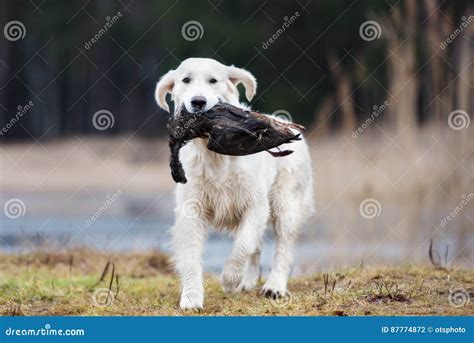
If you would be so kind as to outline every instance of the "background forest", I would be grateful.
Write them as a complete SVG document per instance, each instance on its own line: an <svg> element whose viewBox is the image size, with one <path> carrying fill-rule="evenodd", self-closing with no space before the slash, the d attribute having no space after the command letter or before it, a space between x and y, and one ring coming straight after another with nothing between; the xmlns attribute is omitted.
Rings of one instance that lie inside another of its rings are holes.
<svg viewBox="0 0 474 343"><path fill-rule="evenodd" d="M417 127L446 120L451 110L460 108L472 114L472 62L473 58L472 23L473 6L467 1L280 1L274 2L234 1L139 1L20 1L1 1L0 20L4 24L13 19L21 20L27 32L23 40L0 40L0 108L0 124L6 124L16 113L16 108L32 101L34 105L26 117L0 137L2 141L21 139L33 141L43 136L48 139L74 135L105 133L111 135L138 130L139 134L155 136L164 134L166 115L156 107L153 97L154 87L159 76L186 58L192 56L212 57L224 63L245 67L255 74L260 86L252 107L270 113L282 108L289 112L295 121L314 125L318 132L345 130L350 132L367 119L375 107L387 101L390 105L377 119L390 123L400 130L411 124ZM115 118L115 125L105 132L98 132L92 125L92 115L101 108L111 111ZM187 41L182 35L182 25L191 20L197 20L202 27L202 38ZM380 28L374 40L363 40L359 34L361 24L370 20L376 21ZM86 49L87 44L118 11L122 14L96 43ZM284 23L297 13L300 15L285 28ZM271 36L278 37L273 43L267 44ZM456 36L452 43L445 42L452 35Z"/></svg>

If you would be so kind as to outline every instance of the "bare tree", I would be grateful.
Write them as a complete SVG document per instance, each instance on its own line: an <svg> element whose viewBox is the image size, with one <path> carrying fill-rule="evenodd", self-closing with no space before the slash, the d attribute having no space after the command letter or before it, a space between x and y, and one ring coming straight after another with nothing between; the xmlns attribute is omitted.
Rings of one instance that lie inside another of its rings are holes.
<svg viewBox="0 0 474 343"><path fill-rule="evenodd" d="M354 129L356 125L356 115L353 104L352 97L352 86L351 82L349 78L344 72L341 65L333 54L328 55L328 62L329 66L336 88L336 95L337 103L340 104L340 109L342 113L342 130L344 134L350 134Z"/></svg>
<svg viewBox="0 0 474 343"><path fill-rule="evenodd" d="M390 106L388 110L388 115L390 122L395 128L398 131L414 128L416 124L417 112L417 96L419 84L419 77L416 71L416 21L417 5L415 0L407 0L404 4L393 8L389 16L382 16L378 18L382 25L382 36L388 41L388 57L389 73L388 78L389 82L388 89L389 100Z"/></svg>

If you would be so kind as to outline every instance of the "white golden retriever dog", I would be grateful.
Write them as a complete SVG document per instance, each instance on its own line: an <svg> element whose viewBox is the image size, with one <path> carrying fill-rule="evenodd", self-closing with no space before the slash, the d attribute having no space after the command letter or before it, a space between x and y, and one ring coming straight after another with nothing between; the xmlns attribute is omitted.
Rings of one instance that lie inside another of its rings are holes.
<svg viewBox="0 0 474 343"><path fill-rule="evenodd" d="M259 263L264 232L268 224L272 224L275 238L275 250L271 272L262 289L262 295L274 298L285 296L292 257L292 246L302 225L313 212L313 184L310 157L305 140L292 143L287 147L295 152L287 157L276 158L265 152L244 156L228 156L217 154L206 149L206 139L194 139L181 150L181 160L188 179L187 184L177 184L176 222L172 230L172 242L176 269L181 279L181 289L180 308L185 309L199 309L203 307L204 298L203 275L201 256L209 227L230 232L235 238L233 249L224 266L221 278L222 286L225 292L236 292L253 289L258 281L260 268ZM236 106L242 106L239 102L239 93L236 86L241 83L245 86L247 100L251 100L256 92L256 80L250 72L233 66L226 66L212 59L202 58L189 58L182 62L177 69L169 71L158 82L155 95L158 105L169 112L166 96L170 92L177 112L184 106L190 113L210 109L220 100Z"/></svg>

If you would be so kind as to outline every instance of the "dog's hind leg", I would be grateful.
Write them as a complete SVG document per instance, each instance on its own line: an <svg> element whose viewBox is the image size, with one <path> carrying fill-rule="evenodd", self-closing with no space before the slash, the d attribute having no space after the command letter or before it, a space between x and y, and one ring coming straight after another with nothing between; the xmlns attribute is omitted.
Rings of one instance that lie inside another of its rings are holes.
<svg viewBox="0 0 474 343"><path fill-rule="evenodd" d="M271 272L262 289L262 293L267 297L274 298L279 298L287 295L287 284L292 261L292 248L296 237L297 227L285 221L281 221L277 219L274 224L275 250Z"/></svg>
<svg viewBox="0 0 474 343"><path fill-rule="evenodd" d="M260 239L257 245L256 251L250 256L248 263L247 268L242 281L239 287L240 289L249 291L255 288L258 282L260 275L260 267L261 247L262 243Z"/></svg>
<svg viewBox="0 0 474 343"><path fill-rule="evenodd" d="M287 295L287 284L292 262L292 249L301 227L306 219L311 208L312 210L312 203L310 196L310 192L312 192L312 182L311 178L296 177L286 174L281 174L279 180L277 180L272 191L271 200L272 213L275 242L275 249L271 273L270 274L262 289L262 294L268 297L275 298L283 297Z"/></svg>

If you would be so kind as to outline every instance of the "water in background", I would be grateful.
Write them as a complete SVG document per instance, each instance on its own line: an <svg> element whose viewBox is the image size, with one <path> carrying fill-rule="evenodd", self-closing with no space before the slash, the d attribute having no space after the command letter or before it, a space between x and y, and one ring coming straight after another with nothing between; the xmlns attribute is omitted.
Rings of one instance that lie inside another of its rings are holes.
<svg viewBox="0 0 474 343"><path fill-rule="evenodd" d="M174 199L171 193L162 193L156 197L133 194L92 194L88 192L79 192L71 195L61 193L1 194L0 199L3 203L12 198L21 198L25 205L25 214L17 219L8 218L2 213L0 224L0 251L6 253L25 253L39 248L68 249L75 247L85 247L102 251L142 251L156 249L169 252L169 230L174 220ZM438 224L445 214L450 212L448 208L431 209L421 213L413 220L400 222L401 215L411 211L398 205L384 203L383 213L373 219L361 218L358 206L339 203L321 212L306 225L295 247L295 261L292 273L296 275L348 266L375 264L396 264L406 262L428 262L428 252L431 236L435 238L436 255L444 259L447 251L447 262L451 264L468 265L471 252L461 249L474 238L473 233L462 233L460 225L453 221L448 230L442 231ZM213 232L209 237L203 258L206 271L219 273L225 260L232 248L232 239L225 234ZM264 243L262 257L262 272L266 275L270 268L273 251L272 233L269 228ZM113 203L94 220L90 219L108 200Z"/></svg>

